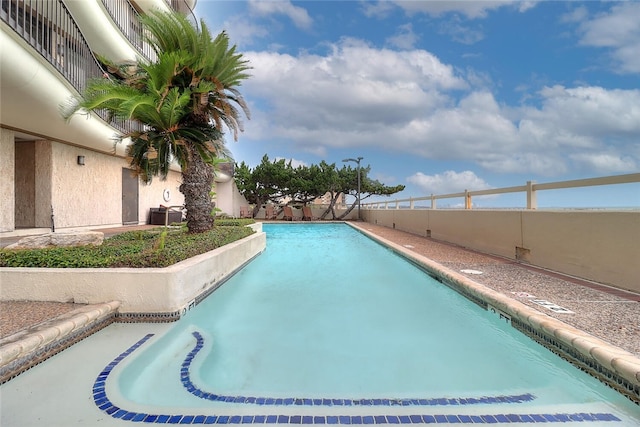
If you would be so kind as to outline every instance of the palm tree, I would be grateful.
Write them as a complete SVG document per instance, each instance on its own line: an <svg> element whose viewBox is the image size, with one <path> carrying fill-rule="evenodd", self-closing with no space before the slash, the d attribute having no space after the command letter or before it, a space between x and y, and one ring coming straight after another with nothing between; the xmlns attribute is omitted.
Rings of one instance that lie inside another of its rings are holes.
<svg viewBox="0 0 640 427"><path fill-rule="evenodd" d="M236 53L236 46L230 47L227 34L223 31L214 40L203 20L198 30L184 15L161 12L154 12L141 18L148 41L157 54L157 61L140 60L135 63L117 64L101 57L105 65L105 78L92 80L81 96L62 106L62 115L68 119L78 111L106 110L111 119L126 119L142 123L142 130L120 136L118 142L130 137L131 142L127 149L127 157L136 174L145 182L150 182L155 175L165 180L172 162L177 162L181 168L182 180L180 191L184 194L188 230L193 233L209 230L213 224L211 193L214 176L213 164L218 157L230 157L223 140L223 125L229 129L237 141L238 132L243 130L240 108L249 119L249 110L237 88L249 75L245 72L251 68L241 54Z"/></svg>

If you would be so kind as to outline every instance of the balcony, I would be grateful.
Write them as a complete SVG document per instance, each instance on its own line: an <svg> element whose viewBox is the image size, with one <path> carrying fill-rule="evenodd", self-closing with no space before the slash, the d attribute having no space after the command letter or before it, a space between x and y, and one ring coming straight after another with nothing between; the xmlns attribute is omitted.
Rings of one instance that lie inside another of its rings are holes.
<svg viewBox="0 0 640 427"><path fill-rule="evenodd" d="M147 59L153 61L157 58L155 51L151 47L144 39L143 30L140 21L140 16L137 10L131 4L128 0L101 0L104 6L115 24L134 47Z"/></svg>
<svg viewBox="0 0 640 427"><path fill-rule="evenodd" d="M0 9L0 18L4 22L56 70L61 74L68 83L80 93L84 90L89 80L103 75L103 71L79 28L63 2L59 0L3 0ZM106 113L101 111L98 115L119 131L125 133L138 128L138 124L131 122L115 122L108 120Z"/></svg>
<svg viewBox="0 0 640 427"><path fill-rule="evenodd" d="M174 10L181 13L186 14L191 14L195 6L196 0L165 0L170 7Z"/></svg>

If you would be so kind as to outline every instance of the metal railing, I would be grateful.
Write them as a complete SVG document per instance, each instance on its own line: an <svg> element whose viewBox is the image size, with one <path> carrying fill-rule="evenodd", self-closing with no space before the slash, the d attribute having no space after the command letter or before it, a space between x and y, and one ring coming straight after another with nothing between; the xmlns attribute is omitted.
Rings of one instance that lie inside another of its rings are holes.
<svg viewBox="0 0 640 427"><path fill-rule="evenodd" d="M103 76L104 71L94 55L78 26L64 4L61 0L1 0L0 18L50 64L80 93L85 89L89 80ZM141 129L140 125L135 122L120 120L110 120L106 111L95 111L98 115L112 126L122 132L127 133L135 129Z"/></svg>
<svg viewBox="0 0 640 427"><path fill-rule="evenodd" d="M89 47L71 15L61 1L29 0L2 0L1 18L5 22L32 47L53 66L76 88L84 88L89 79L100 76L102 72Z"/></svg>
<svg viewBox="0 0 640 427"><path fill-rule="evenodd" d="M408 209L412 209L416 208L416 202L426 201L430 202L430 209L437 209L437 200L441 199L464 198L464 209L473 209L472 196L478 196L493 195L522 192L526 194L526 209L537 209L537 191L609 185L633 183L640 183L640 173L631 174L565 181L537 184L531 181L527 181L526 185L492 189L472 191L465 190L464 192L441 195L434 195L422 197L363 203L362 207L366 209L389 209L389 205L396 209L400 209L403 203L408 203Z"/></svg>
<svg viewBox="0 0 640 427"><path fill-rule="evenodd" d="M139 13L137 11L128 0L102 0L102 3L116 25L134 47L145 57L149 60L154 61L157 59L157 55L150 45L145 39Z"/></svg>

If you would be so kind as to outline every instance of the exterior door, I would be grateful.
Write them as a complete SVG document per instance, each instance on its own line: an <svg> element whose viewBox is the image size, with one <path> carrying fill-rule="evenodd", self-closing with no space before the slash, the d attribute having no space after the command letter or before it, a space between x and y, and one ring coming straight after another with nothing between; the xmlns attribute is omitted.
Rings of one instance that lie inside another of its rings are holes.
<svg viewBox="0 0 640 427"><path fill-rule="evenodd" d="M132 170L123 167L122 172L122 221L123 225L134 224L138 224L138 202L139 192L138 179L136 176L132 176Z"/></svg>

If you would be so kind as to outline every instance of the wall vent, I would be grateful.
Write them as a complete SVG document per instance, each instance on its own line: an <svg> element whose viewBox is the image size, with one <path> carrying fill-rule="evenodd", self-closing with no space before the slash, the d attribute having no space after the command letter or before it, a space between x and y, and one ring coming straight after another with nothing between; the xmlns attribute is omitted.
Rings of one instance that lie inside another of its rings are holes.
<svg viewBox="0 0 640 427"><path fill-rule="evenodd" d="M515 251L515 259L519 261L530 262L530 249L525 248L516 246Z"/></svg>

